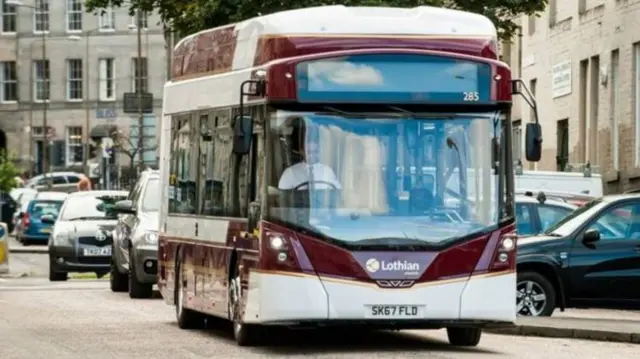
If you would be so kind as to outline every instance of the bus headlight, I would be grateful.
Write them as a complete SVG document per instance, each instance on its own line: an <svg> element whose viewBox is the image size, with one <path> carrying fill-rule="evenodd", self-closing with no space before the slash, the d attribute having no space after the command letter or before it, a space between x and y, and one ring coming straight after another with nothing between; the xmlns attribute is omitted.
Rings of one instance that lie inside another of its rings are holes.
<svg viewBox="0 0 640 359"><path fill-rule="evenodd" d="M145 232L144 238L145 242L151 244L157 244L158 240L158 234L155 232L147 232L146 234Z"/></svg>
<svg viewBox="0 0 640 359"><path fill-rule="evenodd" d="M284 248L285 244L285 243L284 239L280 236L279 235L275 235L270 237L270 247L276 250L280 250Z"/></svg>
<svg viewBox="0 0 640 359"><path fill-rule="evenodd" d="M502 249L505 251L510 251L514 249L515 245L515 240L511 237L504 237L502 241Z"/></svg>

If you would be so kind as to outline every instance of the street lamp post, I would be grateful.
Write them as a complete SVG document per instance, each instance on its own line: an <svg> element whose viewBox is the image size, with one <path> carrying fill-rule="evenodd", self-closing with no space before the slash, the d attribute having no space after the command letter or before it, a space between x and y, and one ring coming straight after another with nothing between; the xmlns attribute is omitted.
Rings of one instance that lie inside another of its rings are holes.
<svg viewBox="0 0 640 359"><path fill-rule="evenodd" d="M47 180L47 176L51 171L51 165L49 157L49 139L47 115L48 111L48 105L50 94L50 85L49 80L50 74L47 74L47 68L46 64L47 60L46 49L47 51L46 40L47 31L41 31L42 71L42 76L48 76L44 79L46 96L43 102L43 125L45 141L43 148L42 160L44 169L44 177L48 188L50 189L52 185L51 181ZM27 5L18 0L6 0L5 4L20 7L31 8L34 12L39 9L35 6ZM33 82L30 86L34 86ZM30 70L34 72L34 69Z"/></svg>
<svg viewBox="0 0 640 359"><path fill-rule="evenodd" d="M134 72L136 87L136 91L138 106L138 128L137 149L136 153L138 154L138 172L141 173L144 169L144 139L143 135L144 127L143 99L142 76L142 12L139 8L136 12L136 25L128 27L132 30L136 30L137 40L137 56L136 63L137 77Z"/></svg>
<svg viewBox="0 0 640 359"><path fill-rule="evenodd" d="M91 126L89 87L89 83L90 71L89 73L90 36L93 32L99 30L98 28L87 31L85 34L85 46L84 69L84 80L83 84L85 115L85 127L84 134L85 140L83 158L83 167L88 174L89 147L90 136L89 138L89 133ZM76 35L72 35L67 38L73 41L80 41L82 38Z"/></svg>

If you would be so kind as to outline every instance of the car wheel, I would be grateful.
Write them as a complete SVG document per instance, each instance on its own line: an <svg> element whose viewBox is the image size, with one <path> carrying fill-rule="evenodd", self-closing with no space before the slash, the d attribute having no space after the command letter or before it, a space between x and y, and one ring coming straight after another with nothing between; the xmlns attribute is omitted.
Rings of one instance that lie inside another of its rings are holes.
<svg viewBox="0 0 640 359"><path fill-rule="evenodd" d="M186 280L182 271L182 267L179 259L178 259L175 266L176 270L175 291L174 295L176 306L176 314L178 325L181 329L200 329L205 327L205 315L184 307L186 292L185 284Z"/></svg>
<svg viewBox="0 0 640 359"><path fill-rule="evenodd" d="M151 284L143 283L138 280L136 276L135 263L130 255L129 264L129 271L128 280L129 294L130 298L135 299L140 299L151 298L153 294L153 285Z"/></svg>
<svg viewBox="0 0 640 359"><path fill-rule="evenodd" d="M110 267L110 287L113 292L126 292L128 289L128 279L126 274L120 273L114 260L112 256Z"/></svg>
<svg viewBox="0 0 640 359"><path fill-rule="evenodd" d="M465 328L453 327L451 328L447 328L447 333L448 339L450 344L456 346L477 346L481 338L482 330L479 328Z"/></svg>
<svg viewBox="0 0 640 359"><path fill-rule="evenodd" d="M256 325L246 324L242 322L242 296L243 294L241 282L240 271L237 266L231 275L231 279L228 285L228 312L229 318L233 325L233 332L236 343L240 346L251 346L257 344L260 338L260 327Z"/></svg>
<svg viewBox="0 0 640 359"><path fill-rule="evenodd" d="M8 234L10 234L14 231L15 227L15 226L12 221L8 221L10 222L7 222L7 228Z"/></svg>
<svg viewBox="0 0 640 359"><path fill-rule="evenodd" d="M556 292L551 282L544 276L539 273L531 271L526 271L518 274L516 293L516 310L518 315L529 316L551 316L555 309L556 301Z"/></svg>
<svg viewBox="0 0 640 359"><path fill-rule="evenodd" d="M65 281L68 279L68 275L66 272L62 272L56 271L55 263L54 263L52 259L50 259L49 262L49 280L53 282L54 281Z"/></svg>

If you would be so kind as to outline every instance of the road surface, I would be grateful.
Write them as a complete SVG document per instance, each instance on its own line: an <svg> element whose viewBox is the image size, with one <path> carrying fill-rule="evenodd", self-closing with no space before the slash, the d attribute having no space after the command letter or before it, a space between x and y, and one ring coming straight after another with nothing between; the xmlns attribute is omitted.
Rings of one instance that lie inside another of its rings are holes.
<svg viewBox="0 0 640 359"><path fill-rule="evenodd" d="M160 299L132 300L125 294L110 292L106 280L73 280L63 283L50 283L44 278L0 279L0 359L36 359L40 358L91 359L132 357L139 358L274 358L278 357L293 358L311 357L320 358L403 358L418 357L441 358L491 358L495 357L561 359L637 358L639 345L569 340L502 336L485 334L478 349L456 349L446 344L446 334L442 331L413 331L405 333L355 333L338 335L320 332L285 332L270 346L250 348L238 348L231 339L229 330L211 330L189 331L180 330L175 323L173 308L164 304Z"/></svg>

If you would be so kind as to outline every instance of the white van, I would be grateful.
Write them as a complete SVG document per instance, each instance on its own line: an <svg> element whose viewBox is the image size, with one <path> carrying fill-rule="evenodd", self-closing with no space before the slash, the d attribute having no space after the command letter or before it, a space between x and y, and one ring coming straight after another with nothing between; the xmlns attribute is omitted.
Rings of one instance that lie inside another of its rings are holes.
<svg viewBox="0 0 640 359"><path fill-rule="evenodd" d="M545 191L587 195L593 197L599 197L603 196L603 181L600 174L586 174L582 172L536 171L529 171L525 170L520 173L516 170L515 183L516 190L521 189L525 189L529 191Z"/></svg>

